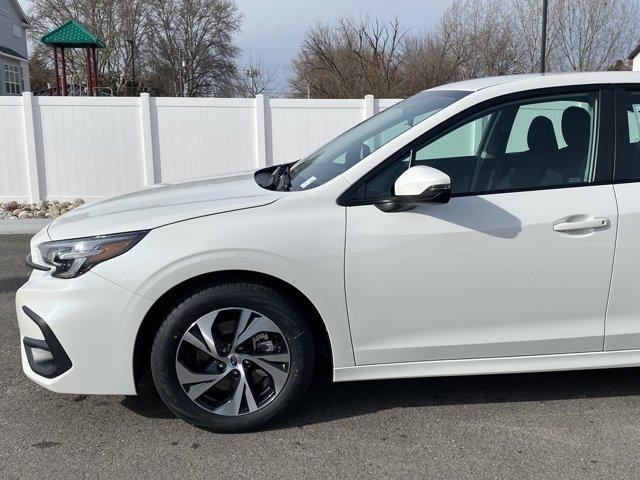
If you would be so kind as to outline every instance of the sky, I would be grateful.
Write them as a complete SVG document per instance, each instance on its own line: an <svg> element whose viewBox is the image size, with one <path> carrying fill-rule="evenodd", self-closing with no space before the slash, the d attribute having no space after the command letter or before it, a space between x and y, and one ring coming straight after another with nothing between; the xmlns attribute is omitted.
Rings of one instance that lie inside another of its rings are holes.
<svg viewBox="0 0 640 480"><path fill-rule="evenodd" d="M287 91L288 79L292 76L291 61L298 52L306 31L318 22L332 22L345 15L376 17L389 20L397 16L403 26L414 32L424 32L435 24L443 11L454 0L236 0L236 4L243 15L242 31L236 36L236 41L242 52L239 62L241 69L249 65L251 59L259 60L275 75L273 89L277 91ZM29 0L19 0L26 11Z"/></svg>

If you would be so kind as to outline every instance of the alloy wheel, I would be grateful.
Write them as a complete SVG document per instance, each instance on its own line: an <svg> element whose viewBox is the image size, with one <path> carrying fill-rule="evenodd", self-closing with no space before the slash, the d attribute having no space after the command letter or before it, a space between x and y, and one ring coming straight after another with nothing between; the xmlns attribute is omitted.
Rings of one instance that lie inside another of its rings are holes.
<svg viewBox="0 0 640 480"><path fill-rule="evenodd" d="M175 366L178 380L186 395L201 408L218 415L234 416L252 413L263 408L275 399L285 385L289 376L291 358L286 340L279 327L267 317L253 310L238 307L219 309L204 315L193 322L181 338L176 355Z"/></svg>

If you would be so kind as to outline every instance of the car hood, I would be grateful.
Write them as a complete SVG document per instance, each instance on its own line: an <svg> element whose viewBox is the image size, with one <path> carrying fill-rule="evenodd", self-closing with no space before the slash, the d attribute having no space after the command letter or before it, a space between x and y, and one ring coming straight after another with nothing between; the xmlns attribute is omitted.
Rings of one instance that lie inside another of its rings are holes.
<svg viewBox="0 0 640 480"><path fill-rule="evenodd" d="M54 240L149 229L176 222L193 218L236 210L264 206L275 201L287 193L267 190L257 185L251 171L238 174L221 176L173 184L160 184L143 190L114 197L79 207L59 217L48 226L48 235Z"/></svg>

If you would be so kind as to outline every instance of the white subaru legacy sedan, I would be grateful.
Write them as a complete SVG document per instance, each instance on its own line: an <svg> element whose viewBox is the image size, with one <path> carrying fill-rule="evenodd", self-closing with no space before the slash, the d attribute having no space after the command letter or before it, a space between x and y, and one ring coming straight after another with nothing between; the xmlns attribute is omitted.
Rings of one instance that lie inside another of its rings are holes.
<svg viewBox="0 0 640 480"><path fill-rule="evenodd" d="M151 378L166 405L183 420L217 431L247 431L264 425L283 414L302 398L315 370L329 369L336 381L640 366L640 74L617 72L497 77L452 84L424 91L363 122L300 161L251 172L185 183L165 184L81 207L55 220L33 238L27 262L34 271L16 297L24 373L37 383L55 392L136 395L144 378Z"/></svg>

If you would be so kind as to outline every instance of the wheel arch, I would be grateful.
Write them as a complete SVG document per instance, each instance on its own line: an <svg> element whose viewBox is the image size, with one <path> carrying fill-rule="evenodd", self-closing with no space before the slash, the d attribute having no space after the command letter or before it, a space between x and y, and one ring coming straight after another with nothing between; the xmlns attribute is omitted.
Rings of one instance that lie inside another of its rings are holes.
<svg viewBox="0 0 640 480"><path fill-rule="evenodd" d="M307 296L294 286L287 282L271 275L259 272L246 270L224 270L197 275L174 286L162 294L153 304L143 319L136 335L133 354L133 372L136 389L138 393L154 387L151 379L149 358L152 343L163 316L173 309L188 293L201 286L210 286L214 284L236 282L256 282L276 289L295 302L306 314L311 327L316 354L316 365L318 373L323 377L329 378L333 371L333 353L329 334L325 323L316 307Z"/></svg>

